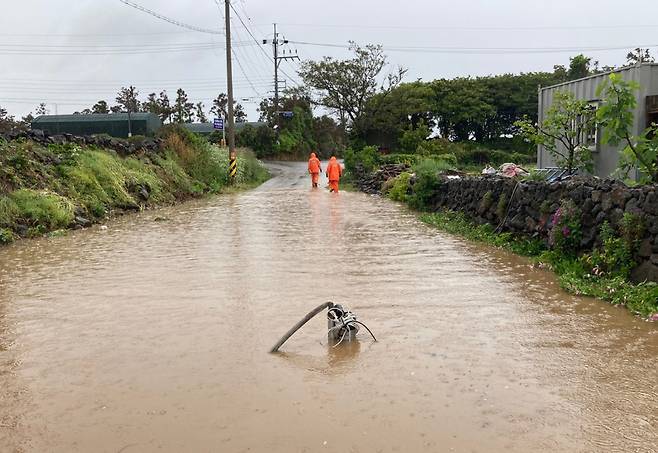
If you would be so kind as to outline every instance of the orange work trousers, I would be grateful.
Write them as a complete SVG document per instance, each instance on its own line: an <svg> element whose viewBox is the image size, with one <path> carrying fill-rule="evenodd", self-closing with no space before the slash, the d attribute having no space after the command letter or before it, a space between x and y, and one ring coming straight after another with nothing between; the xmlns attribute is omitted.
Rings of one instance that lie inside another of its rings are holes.
<svg viewBox="0 0 658 453"><path fill-rule="evenodd" d="M339 192L339 181L337 180L332 180L334 181L329 181L329 188L331 192Z"/></svg>
<svg viewBox="0 0 658 453"><path fill-rule="evenodd" d="M317 185L319 181L319 173L311 173L312 184L314 187L317 186Z"/></svg>

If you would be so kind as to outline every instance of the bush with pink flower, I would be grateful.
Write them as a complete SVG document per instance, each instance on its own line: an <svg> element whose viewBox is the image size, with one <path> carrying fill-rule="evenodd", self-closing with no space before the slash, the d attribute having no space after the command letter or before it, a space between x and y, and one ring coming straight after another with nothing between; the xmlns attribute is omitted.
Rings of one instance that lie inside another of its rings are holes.
<svg viewBox="0 0 658 453"><path fill-rule="evenodd" d="M549 244L553 249L572 254L576 254L580 246L582 237L581 222L581 212L572 200L562 200L560 206L553 215L551 220L549 236Z"/></svg>

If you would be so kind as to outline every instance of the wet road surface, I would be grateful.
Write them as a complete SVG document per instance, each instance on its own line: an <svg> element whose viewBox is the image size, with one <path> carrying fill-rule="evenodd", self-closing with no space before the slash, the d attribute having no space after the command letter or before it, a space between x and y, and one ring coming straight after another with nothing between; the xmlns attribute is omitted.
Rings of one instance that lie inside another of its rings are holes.
<svg viewBox="0 0 658 453"><path fill-rule="evenodd" d="M572 297L559 290L550 274L530 267L527 261L498 250L471 244L424 226L411 213L389 201L357 193L328 194L325 190L312 191L302 164L274 164L276 177L254 191L204 200L118 219L105 231L95 228L59 238L27 241L0 250L0 451L5 452L586 452L658 452L658 327L602 302ZM380 341L373 344L364 331L359 341L334 349L327 345L325 318L316 318L287 342L278 356L266 353L279 337L313 307L327 300L343 303L369 325Z"/></svg>

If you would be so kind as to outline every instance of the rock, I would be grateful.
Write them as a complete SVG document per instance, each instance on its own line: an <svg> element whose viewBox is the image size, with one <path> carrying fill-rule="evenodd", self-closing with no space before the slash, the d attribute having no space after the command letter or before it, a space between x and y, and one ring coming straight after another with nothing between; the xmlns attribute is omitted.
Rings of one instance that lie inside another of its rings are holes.
<svg viewBox="0 0 658 453"><path fill-rule="evenodd" d="M658 266L648 261L646 261L632 271L631 276L631 280L636 283L646 282L644 281L658 282Z"/></svg>
<svg viewBox="0 0 658 453"><path fill-rule="evenodd" d="M648 214L654 215L658 215L658 194L654 191L650 191L646 196L643 208L643 211Z"/></svg>
<svg viewBox="0 0 658 453"><path fill-rule="evenodd" d="M650 239L646 239L642 241L638 250L638 256L642 258L648 258L652 255L653 249Z"/></svg>
<svg viewBox="0 0 658 453"><path fill-rule="evenodd" d="M87 227L91 226L92 222L89 220L85 218L80 216L76 216L75 219L75 224L78 225L83 228L87 228Z"/></svg>
<svg viewBox="0 0 658 453"><path fill-rule="evenodd" d="M617 187L610 194L610 198L613 205L620 209L624 209L626 202L631 196L627 188Z"/></svg>
<svg viewBox="0 0 658 453"><path fill-rule="evenodd" d="M138 193L141 199L145 201L148 201L150 194L147 188L143 186L142 186L139 191Z"/></svg>

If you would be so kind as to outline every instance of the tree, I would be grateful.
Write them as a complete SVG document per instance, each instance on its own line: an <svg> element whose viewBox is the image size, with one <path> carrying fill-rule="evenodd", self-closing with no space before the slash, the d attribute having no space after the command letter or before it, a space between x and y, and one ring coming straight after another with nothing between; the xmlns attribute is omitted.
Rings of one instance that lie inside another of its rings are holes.
<svg viewBox="0 0 658 453"><path fill-rule="evenodd" d="M45 103L41 102L37 107L35 113L37 116L44 115L48 115L49 113L50 112Z"/></svg>
<svg viewBox="0 0 658 453"><path fill-rule="evenodd" d="M10 115L6 109L0 107L0 133L6 132L11 130L15 126L14 117Z"/></svg>
<svg viewBox="0 0 658 453"><path fill-rule="evenodd" d="M177 91L177 96L173 107L174 123L192 123L194 113L193 112L194 104L188 101L188 97L185 91L181 87Z"/></svg>
<svg viewBox="0 0 658 453"><path fill-rule="evenodd" d="M203 123L207 123L208 119L204 111L204 106L203 102L198 102L195 106L195 112L197 119L198 122Z"/></svg>
<svg viewBox="0 0 658 453"><path fill-rule="evenodd" d="M525 137L534 144L545 147L553 156L557 165L564 168L571 174L580 169L587 169L591 167L592 157L589 145L589 140L596 126L596 116L593 108L587 101L579 100L570 92L556 92L552 104L547 111L544 120L538 125L527 120L519 121L515 123Z"/></svg>
<svg viewBox="0 0 658 453"><path fill-rule="evenodd" d="M224 93L220 93L212 102L213 105L209 112L215 115L215 117L228 118L228 96ZM247 117L247 116L242 105L238 103L234 100L234 118L236 122L245 122Z"/></svg>
<svg viewBox="0 0 658 453"><path fill-rule="evenodd" d="M570 66L568 71L567 76L569 80L574 80L586 77L590 75L591 73L590 67L592 59L582 54L580 54L570 59Z"/></svg>
<svg viewBox="0 0 658 453"><path fill-rule="evenodd" d="M91 109L92 113L97 114L109 114L110 112L110 108L109 110L108 103L104 100L100 100L94 104Z"/></svg>
<svg viewBox="0 0 658 453"><path fill-rule="evenodd" d="M437 125L443 137L461 141L474 140L482 140L485 136L485 124L493 118L496 112L491 102L490 95L484 84L477 80L469 77L450 80L443 80L435 81L433 86L436 98L436 103L433 109Z"/></svg>
<svg viewBox="0 0 658 453"><path fill-rule="evenodd" d="M156 93L150 93L147 97L146 101L142 103L141 107L143 112L148 113L152 113L160 116L160 105L157 98Z"/></svg>
<svg viewBox="0 0 658 453"><path fill-rule="evenodd" d="M302 64L299 73L305 84L317 93L314 103L331 110L340 118L341 124L345 127L358 127L364 108L369 100L377 93L388 92L400 83L406 71L400 67L396 73L388 75L383 85L379 86L378 79L387 62L382 46L372 45L361 47L351 42L350 49L354 54L353 59L343 60L336 60L330 57L326 57L320 61L307 61Z"/></svg>
<svg viewBox="0 0 658 453"><path fill-rule="evenodd" d="M603 128L602 143L615 145L624 144L620 157L619 168L623 175L627 176L632 169L637 168L641 171L640 182L645 183L658 183L658 125L652 124L638 136L633 136L631 132L635 119L634 112L637 106L637 102L635 93L640 87L636 81L626 81L618 74L612 73L607 81L597 89L597 96L602 97L602 101L597 113L597 119Z"/></svg>
<svg viewBox="0 0 658 453"><path fill-rule="evenodd" d="M627 65L631 66L634 65L644 63L655 63L655 57L651 56L650 49L637 48L627 54Z"/></svg>
<svg viewBox="0 0 658 453"><path fill-rule="evenodd" d="M435 93L431 84L418 81L417 82L401 84L389 92L375 94L366 104L358 128L352 133L352 138L362 141L368 145L382 146L388 148L397 148L404 131L417 128L421 124L434 126L434 116L432 111L436 105Z"/></svg>
<svg viewBox="0 0 658 453"><path fill-rule="evenodd" d="M305 110L312 111L311 100L308 91L303 88L290 88L283 91L279 99L279 111L293 111L295 107L299 107ZM258 109L259 113L259 121L265 122L272 127L277 124L277 111L274 98L266 98L261 101Z"/></svg>
<svg viewBox="0 0 658 453"><path fill-rule="evenodd" d="M139 93L135 87L131 85L127 88L123 86L118 93L116 100L117 104L121 107L123 111L130 112L140 112L140 102L138 98Z"/></svg>
<svg viewBox="0 0 658 453"><path fill-rule="evenodd" d="M157 102L158 103L159 111L160 118L163 123L167 122L171 123L172 121L173 110L168 97L166 90L163 90L159 95Z"/></svg>

